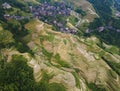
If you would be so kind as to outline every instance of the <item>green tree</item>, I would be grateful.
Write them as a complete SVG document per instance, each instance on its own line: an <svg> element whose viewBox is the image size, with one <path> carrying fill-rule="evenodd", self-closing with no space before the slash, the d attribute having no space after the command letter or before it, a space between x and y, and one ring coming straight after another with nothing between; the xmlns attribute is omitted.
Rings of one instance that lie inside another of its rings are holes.
<svg viewBox="0 0 120 91"><path fill-rule="evenodd" d="M2 30L1 32L0 30L0 45L6 46L7 45L13 42L14 42L13 36L12 33L6 30Z"/></svg>

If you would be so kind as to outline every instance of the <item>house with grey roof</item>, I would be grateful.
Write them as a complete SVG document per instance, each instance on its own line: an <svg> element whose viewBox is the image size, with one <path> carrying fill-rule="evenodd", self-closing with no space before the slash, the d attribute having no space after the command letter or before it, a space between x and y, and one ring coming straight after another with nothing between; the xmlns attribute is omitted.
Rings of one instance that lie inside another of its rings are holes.
<svg viewBox="0 0 120 91"><path fill-rule="evenodd" d="M2 4L2 8L5 9L9 9L13 7L8 3L6 2Z"/></svg>

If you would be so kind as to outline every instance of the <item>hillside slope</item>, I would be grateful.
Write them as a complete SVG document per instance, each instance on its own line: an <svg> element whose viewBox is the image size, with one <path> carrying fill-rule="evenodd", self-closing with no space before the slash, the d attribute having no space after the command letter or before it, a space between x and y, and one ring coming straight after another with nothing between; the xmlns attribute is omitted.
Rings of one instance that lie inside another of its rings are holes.
<svg viewBox="0 0 120 91"><path fill-rule="evenodd" d="M119 91L120 87L120 50L118 46L108 44L100 39L100 37L97 38L95 35L85 36L84 32L83 35L68 33L65 32L63 33L56 29L54 25L48 23L48 24L38 18L33 17L29 19L17 20L13 18L9 20L3 18L3 13L11 14L11 11L6 9L6 10L1 7L0 8L2 11L0 21L0 90L3 91L61 91ZM81 21L93 22L94 18L99 17L96 13L95 8L91 3L86 0L47 0L52 2L57 1L65 1L68 5L73 3L73 10L72 15L68 16L72 19L80 15L77 22ZM29 10L29 4L33 6L44 0L26 0L22 1L18 0L14 0L14 4L11 0L8 0L8 2L12 7L12 14L15 15L20 13L21 16L33 16ZM62 19L59 15L59 19L63 22L67 23L64 28L66 29L66 25L68 25L73 28L78 28L77 31L82 31L80 29L70 22L66 22L66 17ZM77 9L83 10L86 14L85 16L76 12ZM0 5L1 4L6 1L4 0L0 1ZM96 1L94 5L100 3ZM23 7L16 6L18 5L23 6ZM89 26L85 26L86 29ZM98 8L102 6L101 4ZM96 12L100 15L98 11ZM75 22L73 19L73 23ZM84 31L86 30L83 28ZM30 2L35 2L33 3ZM99 25L100 26L103 24Z"/></svg>
<svg viewBox="0 0 120 91"><path fill-rule="evenodd" d="M26 38L24 39L29 39L28 46L33 50L35 54L35 58L28 62L28 63L32 68L33 66L35 79L38 83L42 78L41 74L45 71L48 75L52 75L52 79L49 79L49 83L50 83L54 82L63 84L67 89L67 91L86 91L87 89L91 89L89 86L93 87L89 84L94 84L98 86L99 89L106 89L106 91L118 91L119 88L120 90L120 76L115 72L111 69L110 65L107 64L102 58L106 59L112 62L120 63L120 56L116 54L114 55L111 54L105 51L98 46L97 47L97 43L99 43L99 40L94 37L93 37L86 39L79 38L76 36L71 35L67 34L64 34L57 32L52 31L51 26L48 25L42 22L37 20L33 20L25 26L25 27L31 31L31 36L30 38ZM115 57L118 56L117 58Z"/></svg>
<svg viewBox="0 0 120 91"><path fill-rule="evenodd" d="M73 3L74 7L80 8L88 14L83 18L86 19L90 22L92 22L94 19L95 18L99 17L96 12L94 8L91 4L92 3L90 3L86 0L63 0L68 2L71 3L69 2Z"/></svg>

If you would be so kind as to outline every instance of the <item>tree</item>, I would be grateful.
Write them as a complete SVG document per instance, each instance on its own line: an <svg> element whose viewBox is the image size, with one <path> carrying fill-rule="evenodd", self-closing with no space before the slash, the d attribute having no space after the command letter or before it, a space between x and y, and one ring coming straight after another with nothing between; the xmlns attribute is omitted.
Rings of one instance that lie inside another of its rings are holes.
<svg viewBox="0 0 120 91"><path fill-rule="evenodd" d="M13 36L12 33L6 30L2 30L1 32L0 30L0 45L6 46L7 45L13 42L14 42Z"/></svg>
<svg viewBox="0 0 120 91"><path fill-rule="evenodd" d="M10 31L11 29L13 33L17 33L18 31L22 29L22 27L19 21L15 20L10 20L8 21L7 22L8 26L10 29Z"/></svg>

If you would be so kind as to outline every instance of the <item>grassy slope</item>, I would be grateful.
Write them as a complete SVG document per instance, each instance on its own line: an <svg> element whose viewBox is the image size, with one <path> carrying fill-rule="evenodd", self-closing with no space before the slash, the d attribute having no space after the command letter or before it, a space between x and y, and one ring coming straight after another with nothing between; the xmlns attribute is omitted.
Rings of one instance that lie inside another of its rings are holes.
<svg viewBox="0 0 120 91"><path fill-rule="evenodd" d="M75 7L81 7L86 13L87 11L87 15L83 18L86 19L90 20L88 21L93 21L94 18L98 16L97 15L91 14L90 15L90 10L88 9L90 9L94 12L96 12L92 6L88 1L84 0L63 0L65 1L72 2L73 3Z"/></svg>
<svg viewBox="0 0 120 91"><path fill-rule="evenodd" d="M112 55L106 51L105 51L98 46L97 43L99 43L99 39L98 41L95 37L92 37L88 39L80 39L75 36L70 35L68 34L64 34L57 32L51 31L52 27L53 26L50 26L37 20L34 20L26 25L26 29L27 28L32 31L32 36L37 36L35 37L31 37L31 39L28 44L32 49L36 49L34 51L36 55L35 61L36 59L38 63L32 64L33 63L29 63L33 65L33 67L38 64L38 68L34 68L38 70L37 74L39 75L43 72L39 70L41 66L45 65L44 66L42 69L46 71L49 75L52 74L53 74L53 76L50 81L51 82L61 82L64 86L68 88L68 90L69 91L69 89L80 89L75 86L77 85L78 87L78 83L83 90L84 86L81 86L83 84L85 84L85 80L89 83L93 83L99 85L103 85L100 88L112 89L108 91L116 90L115 91L120 88L119 83L119 77L118 74L114 73L115 76L117 76L117 78L114 78L112 76L108 76L110 75L110 71L113 71L110 67L102 58L103 56L107 57L108 55L111 56L111 61L116 61L120 58L114 59L114 55ZM81 78L82 82L79 83L79 82L76 82L76 85L74 85L74 82L76 78L75 77L73 83L72 80L74 76L70 73L72 72L76 72L82 75L79 75L77 74L80 80ZM115 83L117 85L112 84L112 86L110 85L110 81ZM72 88L70 88L70 80L72 83ZM64 77L63 74L67 76L67 77L65 80L63 77ZM40 81L40 76L35 80ZM62 77L63 78L58 79L58 77ZM65 81L68 81L68 82L66 85ZM52 35L53 37L48 37ZM69 81L67 79L70 77ZM115 79L117 79L118 81L115 81ZM39 25L39 29L37 28ZM66 42L63 41L66 40ZM42 51L42 52L40 51L41 49ZM106 82L107 85L105 85ZM35 77L37 76L36 74ZM85 78L84 80L82 79Z"/></svg>

